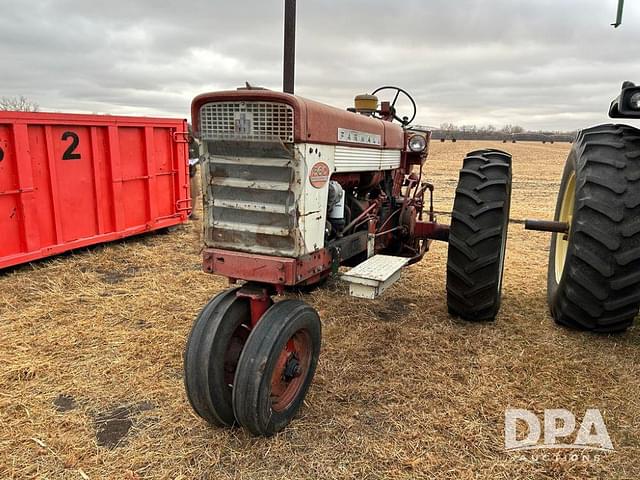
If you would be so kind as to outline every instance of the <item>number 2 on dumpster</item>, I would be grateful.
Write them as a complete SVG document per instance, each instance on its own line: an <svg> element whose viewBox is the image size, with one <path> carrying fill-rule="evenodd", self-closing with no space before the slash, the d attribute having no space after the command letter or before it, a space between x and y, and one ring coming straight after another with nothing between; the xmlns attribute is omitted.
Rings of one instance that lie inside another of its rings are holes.
<svg viewBox="0 0 640 480"><path fill-rule="evenodd" d="M70 131L66 131L62 134L61 141L67 141L70 137L72 140L63 154L62 160L77 160L81 159L81 155L78 153L74 153L79 144L79 139L78 135L74 132Z"/></svg>

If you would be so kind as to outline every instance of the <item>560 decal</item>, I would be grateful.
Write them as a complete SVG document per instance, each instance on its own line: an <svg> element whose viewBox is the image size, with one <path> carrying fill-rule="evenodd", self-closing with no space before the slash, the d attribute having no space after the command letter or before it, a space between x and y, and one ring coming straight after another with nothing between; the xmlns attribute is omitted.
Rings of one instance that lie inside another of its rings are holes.
<svg viewBox="0 0 640 480"><path fill-rule="evenodd" d="M309 178L310 184L315 188L321 189L328 182L330 175L330 171L329 167L326 163L322 162L317 162L310 168Z"/></svg>

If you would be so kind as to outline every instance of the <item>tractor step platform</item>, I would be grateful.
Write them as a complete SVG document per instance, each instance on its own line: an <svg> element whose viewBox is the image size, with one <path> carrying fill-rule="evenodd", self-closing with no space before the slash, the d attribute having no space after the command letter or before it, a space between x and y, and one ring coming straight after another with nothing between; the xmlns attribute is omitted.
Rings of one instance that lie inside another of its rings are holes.
<svg viewBox="0 0 640 480"><path fill-rule="evenodd" d="M409 258L384 255L374 255L367 260L341 275L341 279L345 281L349 284L351 296L362 298L373 299L380 295L389 287L400 278L401 270L409 262Z"/></svg>

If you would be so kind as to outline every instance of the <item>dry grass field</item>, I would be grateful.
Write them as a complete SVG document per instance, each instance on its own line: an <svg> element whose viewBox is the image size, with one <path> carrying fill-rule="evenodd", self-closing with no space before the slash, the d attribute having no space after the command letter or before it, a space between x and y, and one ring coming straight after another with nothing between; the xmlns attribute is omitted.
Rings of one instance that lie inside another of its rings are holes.
<svg viewBox="0 0 640 480"><path fill-rule="evenodd" d="M469 324L448 317L445 301L446 245L437 243L421 263L408 269L401 280L376 302L349 298L338 281L303 298L319 310L323 321L323 347L317 375L300 415L285 431L270 439L253 438L241 429L212 429L192 413L182 387L182 351L194 316L210 297L226 287L222 279L199 272L199 224L188 224L169 234L153 235L85 250L0 273L0 479L270 479L351 478L358 479L451 478L470 479L559 478L640 478L640 328L617 336L600 336L570 331L554 326L546 307L546 265L549 239L545 233L526 233L518 221L528 217L551 218L560 175L569 144L463 142L434 142L425 175L436 184L436 210L449 211L461 161L466 150L487 147L505 148L514 155L514 185L502 309L494 324ZM534 409L567 408L581 418L587 408L600 408L616 451L588 460L541 459L504 452L504 410L509 407Z"/></svg>

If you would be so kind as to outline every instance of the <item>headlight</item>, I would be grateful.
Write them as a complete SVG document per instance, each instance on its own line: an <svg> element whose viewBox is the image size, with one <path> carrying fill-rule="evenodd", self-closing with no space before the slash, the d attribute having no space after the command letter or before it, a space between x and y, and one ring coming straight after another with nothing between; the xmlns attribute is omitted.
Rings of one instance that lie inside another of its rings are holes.
<svg viewBox="0 0 640 480"><path fill-rule="evenodd" d="M630 107L634 110L640 110L640 92L635 92L630 98Z"/></svg>
<svg viewBox="0 0 640 480"><path fill-rule="evenodd" d="M426 147L426 140L424 136L418 135L414 135L408 139L408 148L413 152L419 152L423 151Z"/></svg>

